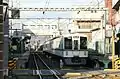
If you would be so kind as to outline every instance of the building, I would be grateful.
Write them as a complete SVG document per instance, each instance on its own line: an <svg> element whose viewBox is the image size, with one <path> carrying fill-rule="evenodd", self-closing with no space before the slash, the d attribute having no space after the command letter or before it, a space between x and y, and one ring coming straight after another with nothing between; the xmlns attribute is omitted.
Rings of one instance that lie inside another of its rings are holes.
<svg viewBox="0 0 120 79"><path fill-rule="evenodd" d="M88 48L96 50L100 53L104 54L109 51L105 51L105 47L107 46L104 45L105 43L106 36L105 36L108 31L106 31L106 28L109 26L106 26L106 23L108 19L107 20L108 15L108 11L107 9L105 10L102 9L106 9L102 6L98 7L100 8L99 11L96 7L95 9L94 6L90 6L92 7L88 7L85 11L74 12L73 15L74 18L80 18L76 20L74 20L75 27L76 26L77 26L76 29L78 29L74 32L77 32L85 34L88 36Z"/></svg>
<svg viewBox="0 0 120 79"><path fill-rule="evenodd" d="M113 25L114 25L116 29L116 33L120 32L120 0L116 0L115 4L113 6L113 18L112 19L114 20Z"/></svg>

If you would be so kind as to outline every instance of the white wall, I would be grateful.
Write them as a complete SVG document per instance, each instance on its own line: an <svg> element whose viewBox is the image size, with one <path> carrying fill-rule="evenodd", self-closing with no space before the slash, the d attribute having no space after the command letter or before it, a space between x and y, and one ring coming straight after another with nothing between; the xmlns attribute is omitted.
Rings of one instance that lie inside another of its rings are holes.
<svg viewBox="0 0 120 79"><path fill-rule="evenodd" d="M103 29L104 30L100 30L94 31L92 33L92 42L90 43L88 48L92 48L92 49L96 50L96 42L98 41L99 42L99 46L100 46L98 50L99 50L100 53L103 53L104 47L104 40L105 34L105 30Z"/></svg>
<svg viewBox="0 0 120 79"><path fill-rule="evenodd" d="M92 42L99 41L99 40L103 40L105 36L105 35L104 31L105 32L104 28L103 30L99 30L95 31L92 32Z"/></svg>
<svg viewBox="0 0 120 79"><path fill-rule="evenodd" d="M118 11L115 15L115 19L116 27L115 25L116 31L117 34L120 28L120 7Z"/></svg>

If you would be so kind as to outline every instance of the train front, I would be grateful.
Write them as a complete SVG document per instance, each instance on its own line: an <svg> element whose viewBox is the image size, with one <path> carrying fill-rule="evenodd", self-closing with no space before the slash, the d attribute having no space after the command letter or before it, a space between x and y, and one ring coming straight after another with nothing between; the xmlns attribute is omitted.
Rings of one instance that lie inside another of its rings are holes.
<svg viewBox="0 0 120 79"><path fill-rule="evenodd" d="M63 60L66 66L67 65L85 65L88 57L87 42L87 36L83 35L75 35L77 34L73 35L75 34L68 36L64 36L63 41L64 44L63 45L64 49L63 54L64 59Z"/></svg>

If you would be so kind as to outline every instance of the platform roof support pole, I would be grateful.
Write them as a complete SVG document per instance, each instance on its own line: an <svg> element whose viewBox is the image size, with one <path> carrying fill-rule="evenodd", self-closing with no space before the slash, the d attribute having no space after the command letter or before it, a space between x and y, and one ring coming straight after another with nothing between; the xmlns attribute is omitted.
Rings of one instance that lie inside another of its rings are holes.
<svg viewBox="0 0 120 79"><path fill-rule="evenodd" d="M4 70L3 65L4 60L3 59L3 22L4 24L3 17L3 0L0 0L0 79L4 79L4 75L3 74Z"/></svg>
<svg viewBox="0 0 120 79"><path fill-rule="evenodd" d="M9 50L9 19L8 18L9 14L8 7L9 6L8 3L10 2L5 2L7 3L3 3L3 7L4 7L3 11L4 17L3 18L4 20L3 24L4 22L3 27L3 35L4 33L3 37L4 35L3 40L4 38L3 42L4 42L3 47L4 49L3 50L4 54L3 52L3 57L4 63L3 61L4 71L4 76L8 76L8 56L9 52L8 54Z"/></svg>

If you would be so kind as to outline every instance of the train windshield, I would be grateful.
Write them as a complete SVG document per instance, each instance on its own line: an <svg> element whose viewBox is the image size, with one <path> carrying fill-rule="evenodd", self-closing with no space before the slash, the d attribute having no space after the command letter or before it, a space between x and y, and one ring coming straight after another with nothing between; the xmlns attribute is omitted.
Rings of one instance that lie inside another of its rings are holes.
<svg viewBox="0 0 120 79"><path fill-rule="evenodd" d="M74 50L78 50L78 40L74 40Z"/></svg>
<svg viewBox="0 0 120 79"><path fill-rule="evenodd" d="M87 37L80 37L80 49L87 49Z"/></svg>
<svg viewBox="0 0 120 79"><path fill-rule="evenodd" d="M72 37L65 37L64 39L64 43L65 49L72 49Z"/></svg>

